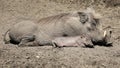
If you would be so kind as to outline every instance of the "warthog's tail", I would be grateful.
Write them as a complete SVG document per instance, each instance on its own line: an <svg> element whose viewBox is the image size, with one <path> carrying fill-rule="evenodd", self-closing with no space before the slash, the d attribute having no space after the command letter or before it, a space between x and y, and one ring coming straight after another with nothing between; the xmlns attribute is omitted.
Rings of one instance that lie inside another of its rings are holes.
<svg viewBox="0 0 120 68"><path fill-rule="evenodd" d="M5 33L4 36L4 40L5 44L9 44L7 43L11 42L6 39L6 36L10 30L9 28Z"/></svg>

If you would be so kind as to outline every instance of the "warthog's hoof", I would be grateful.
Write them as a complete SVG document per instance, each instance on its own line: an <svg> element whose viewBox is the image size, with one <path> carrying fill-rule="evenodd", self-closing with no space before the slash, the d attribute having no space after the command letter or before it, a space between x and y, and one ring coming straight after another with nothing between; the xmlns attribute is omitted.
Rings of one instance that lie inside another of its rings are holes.
<svg viewBox="0 0 120 68"><path fill-rule="evenodd" d="M62 48L55 43L55 42L52 42L52 46L55 48Z"/></svg>
<svg viewBox="0 0 120 68"><path fill-rule="evenodd" d="M90 48L94 48L94 45L85 45L85 47Z"/></svg>

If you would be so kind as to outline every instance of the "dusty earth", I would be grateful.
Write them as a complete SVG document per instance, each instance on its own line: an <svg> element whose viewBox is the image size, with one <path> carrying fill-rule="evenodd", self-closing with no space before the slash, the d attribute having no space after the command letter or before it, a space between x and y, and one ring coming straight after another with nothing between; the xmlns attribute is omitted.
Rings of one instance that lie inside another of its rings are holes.
<svg viewBox="0 0 120 68"><path fill-rule="evenodd" d="M120 66L120 0L0 0L0 68L119 68ZM113 39L113 47L95 46L95 48L90 48L74 47L54 48L50 46L46 46L28 47L17 47L17 45L9 44L4 44L3 40L3 36L6 31L14 24L19 21L24 19L39 20L40 18L49 16L65 12L78 11L85 9L87 7L92 7L99 13L103 15L102 21L103 25L102 25L105 30L112 30L113 32L112 41Z"/></svg>

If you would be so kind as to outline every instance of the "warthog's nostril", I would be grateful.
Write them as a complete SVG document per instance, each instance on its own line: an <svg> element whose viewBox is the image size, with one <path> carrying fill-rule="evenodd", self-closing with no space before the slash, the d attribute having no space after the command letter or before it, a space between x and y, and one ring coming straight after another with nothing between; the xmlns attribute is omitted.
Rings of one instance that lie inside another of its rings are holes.
<svg viewBox="0 0 120 68"><path fill-rule="evenodd" d="M112 34L112 31L110 31L110 34Z"/></svg>

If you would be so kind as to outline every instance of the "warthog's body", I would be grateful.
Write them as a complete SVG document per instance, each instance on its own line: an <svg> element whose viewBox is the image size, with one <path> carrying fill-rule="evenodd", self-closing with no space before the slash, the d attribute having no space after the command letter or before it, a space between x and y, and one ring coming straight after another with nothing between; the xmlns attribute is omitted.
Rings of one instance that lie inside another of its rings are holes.
<svg viewBox="0 0 120 68"><path fill-rule="evenodd" d="M98 27L100 26L99 22L99 18L96 17L95 13L91 12L76 12L74 13L63 13L59 15L52 16L45 18L41 19L37 22L36 23L32 21L22 21L16 24L10 29L9 34L11 41L13 41L19 43L19 45L23 45L29 42L34 41L40 45L52 44L52 40L57 37L62 37L66 36L68 37L73 36L77 36L85 34L89 36L90 36L90 37L92 41L96 41L103 40L103 36L102 34L104 33L100 34L101 32Z"/></svg>

